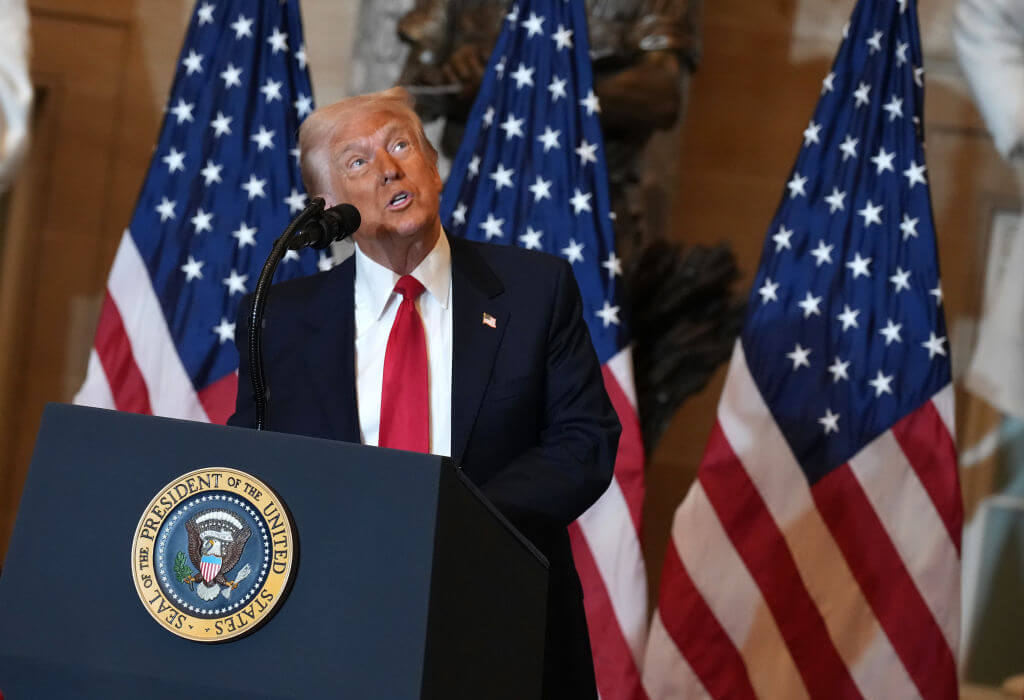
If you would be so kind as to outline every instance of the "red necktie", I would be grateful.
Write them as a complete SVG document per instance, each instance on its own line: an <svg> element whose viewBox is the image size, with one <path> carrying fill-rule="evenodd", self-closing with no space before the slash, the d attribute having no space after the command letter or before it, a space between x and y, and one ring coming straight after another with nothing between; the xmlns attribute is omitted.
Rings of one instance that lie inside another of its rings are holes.
<svg viewBox="0 0 1024 700"><path fill-rule="evenodd" d="M398 280L394 290L403 296L388 339L384 364L378 445L385 447L427 453L429 449L429 418L428 369L425 330L415 302L424 289L420 282L410 275L405 275Z"/></svg>

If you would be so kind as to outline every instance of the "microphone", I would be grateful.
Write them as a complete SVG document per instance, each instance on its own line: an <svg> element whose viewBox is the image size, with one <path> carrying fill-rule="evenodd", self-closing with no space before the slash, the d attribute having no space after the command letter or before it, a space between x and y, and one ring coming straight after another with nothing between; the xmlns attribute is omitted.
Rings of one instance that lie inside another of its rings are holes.
<svg viewBox="0 0 1024 700"><path fill-rule="evenodd" d="M322 211L304 224L301 230L296 233L290 238L288 247L294 251L309 246L319 250L327 248L333 241L339 241L351 235L360 227L361 217L356 207L350 204L343 203Z"/></svg>

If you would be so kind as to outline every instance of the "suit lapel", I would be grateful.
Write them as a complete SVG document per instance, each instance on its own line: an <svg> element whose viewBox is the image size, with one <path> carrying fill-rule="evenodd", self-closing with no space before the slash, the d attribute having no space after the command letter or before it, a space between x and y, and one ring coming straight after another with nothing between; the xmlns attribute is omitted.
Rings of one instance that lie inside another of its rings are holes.
<svg viewBox="0 0 1024 700"><path fill-rule="evenodd" d="M360 437L356 394L354 348L354 255L330 272L322 290L306 308L306 322L313 327L310 340L304 347L303 357L332 433L329 437L342 441L360 443Z"/></svg>
<svg viewBox="0 0 1024 700"><path fill-rule="evenodd" d="M453 294L452 423L452 456L457 465L461 461L492 371L495 357L509 319L509 311L502 303L503 286L490 268L469 243L457 238L450 238L452 254Z"/></svg>

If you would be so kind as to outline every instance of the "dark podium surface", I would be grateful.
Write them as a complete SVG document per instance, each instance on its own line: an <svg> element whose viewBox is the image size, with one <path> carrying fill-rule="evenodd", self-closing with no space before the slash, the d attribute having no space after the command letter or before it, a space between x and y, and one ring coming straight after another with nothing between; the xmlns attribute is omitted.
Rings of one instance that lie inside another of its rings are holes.
<svg viewBox="0 0 1024 700"><path fill-rule="evenodd" d="M546 562L480 495L448 459L317 439L53 404L45 411L0 585L0 689L8 700L55 697L236 698L532 698L540 695L547 579ZM201 467L232 467L268 483L289 508L297 535L298 557L291 591L268 623L247 637L219 644L192 642L167 632L150 617L136 593L131 572L131 542L141 515L156 493L177 476Z"/></svg>

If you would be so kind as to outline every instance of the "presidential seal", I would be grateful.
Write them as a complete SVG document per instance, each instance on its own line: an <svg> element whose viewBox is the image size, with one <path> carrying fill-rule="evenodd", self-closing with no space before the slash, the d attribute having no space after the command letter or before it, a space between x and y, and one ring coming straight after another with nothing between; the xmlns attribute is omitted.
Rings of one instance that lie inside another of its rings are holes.
<svg viewBox="0 0 1024 700"><path fill-rule="evenodd" d="M140 519L132 545L132 570L136 588L146 610L162 626L178 636L201 642L220 642L247 634L266 621L282 600L288 588L295 559L295 538L292 523L281 500L269 487L249 474L229 468L209 468L192 471L172 481L153 498Z"/></svg>

